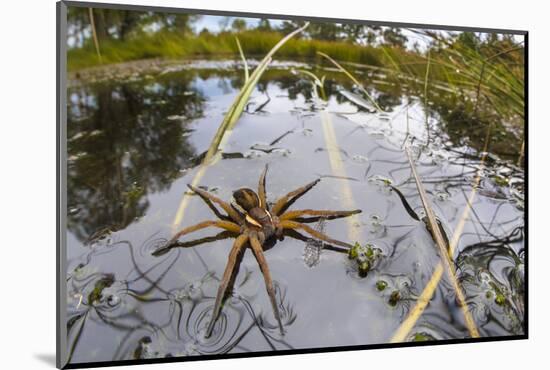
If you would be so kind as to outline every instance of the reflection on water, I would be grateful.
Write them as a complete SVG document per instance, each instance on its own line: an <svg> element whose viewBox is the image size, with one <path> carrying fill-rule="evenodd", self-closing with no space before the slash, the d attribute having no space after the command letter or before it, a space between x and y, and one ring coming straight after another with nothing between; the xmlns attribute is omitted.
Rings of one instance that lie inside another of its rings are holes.
<svg viewBox="0 0 550 370"><path fill-rule="evenodd" d="M92 86L80 86L71 89L69 95L68 156L69 228L81 241L100 236L97 232L111 232L125 227L143 215L149 206L146 193L166 190L170 184L189 164L195 151L186 138L192 133L188 126L189 122L203 115L205 97L194 88L190 79L160 80L115 85L103 83Z"/></svg>
<svg viewBox="0 0 550 370"><path fill-rule="evenodd" d="M486 166L482 168L482 179L455 256L458 275L481 336L523 334L524 298L524 200L523 169L514 166L520 141L507 128L507 122L436 92L426 108L415 85L405 86L373 76L369 91L386 113L378 115L353 96L361 96L354 86L333 71L318 69L314 73L326 76L324 87L327 103L317 102L309 78L289 68L305 68L302 64L279 65L269 70L259 84L224 150L223 159L207 171L200 184L226 201L238 187L254 187L266 162L271 166L267 181L268 199L273 199L320 176L321 183L296 204L296 208L343 209L346 199L340 189L346 183L361 214L352 226L361 240L349 240L347 220L316 225L334 238L367 245L378 251L366 274L359 273L357 261L311 241L286 238L265 252L276 288L285 335L279 333L256 261L250 252L244 252L235 285L210 338L204 336L211 316L215 297L231 244L214 230L196 232L184 241L206 238L207 242L192 248L177 248L155 258L151 252L173 234L171 227L182 197L197 170L196 166L243 81L243 74L229 62L204 64L202 68L175 65L151 70L71 81L68 96L68 268L67 277L68 344L72 362L79 362L292 349L388 342L425 287L440 257L423 220L424 213L402 144L410 141L419 171L444 232L450 236L458 224L480 164L489 121L492 128ZM468 337L450 282L444 277L427 309L407 338L412 341ZM333 174L320 111L330 117L345 176ZM196 196L191 198L182 227L213 218L209 210Z"/></svg>

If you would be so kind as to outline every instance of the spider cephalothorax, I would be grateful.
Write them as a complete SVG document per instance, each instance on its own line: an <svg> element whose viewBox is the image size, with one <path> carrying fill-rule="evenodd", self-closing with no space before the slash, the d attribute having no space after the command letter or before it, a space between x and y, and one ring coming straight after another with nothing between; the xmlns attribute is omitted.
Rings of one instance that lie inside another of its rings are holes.
<svg viewBox="0 0 550 370"><path fill-rule="evenodd" d="M203 199L220 220L208 220L183 229L174 235L168 243L155 251L153 255L160 255L174 247L192 247L202 243L232 237L236 239L230 252L227 265L217 294L212 317L206 332L207 338L211 335L214 324L221 310L222 303L228 291L231 291L230 283L234 277L239 257L246 247L250 248L253 252L262 272L275 317L282 335L284 332L275 298L275 292L268 265L263 252L268 240L272 240L276 237L282 240L285 235L302 240L309 239L295 230L301 230L307 233L313 238L345 248L351 248L351 244L333 239L322 233L306 225L306 223L315 222L321 219L331 219L345 217L362 212L360 210L344 211L318 210L306 209L302 210L286 211L290 206L320 181L316 180L281 197L271 205L267 203L265 188L265 180L268 167L266 166L260 177L258 189L258 193L248 188L242 188L235 191L230 203L225 202L210 193L190 185L187 186ZM183 243L178 242L179 238L187 234L211 226L226 230L216 236ZM227 214L222 214L213 203L221 207Z"/></svg>

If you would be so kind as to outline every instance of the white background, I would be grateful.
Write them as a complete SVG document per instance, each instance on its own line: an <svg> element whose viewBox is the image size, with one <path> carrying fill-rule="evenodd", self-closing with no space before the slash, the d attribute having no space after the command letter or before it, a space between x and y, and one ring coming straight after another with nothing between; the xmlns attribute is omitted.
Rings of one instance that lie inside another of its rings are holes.
<svg viewBox="0 0 550 370"><path fill-rule="evenodd" d="M0 93L0 174L0 274L0 304L2 368L53 368L55 355L55 203L56 172L55 163L55 80L55 1L51 0L3 1L0 16ZM208 370L223 366L226 370L271 369L286 367L316 367L320 369L354 368L379 369L399 367L448 370L452 369L479 368L515 369L540 363L548 367L550 300L549 280L550 246L544 233L550 229L548 212L549 156L549 86L550 14L541 1L419 0L359 1L284 0L268 1L246 0L126 0L138 4L346 18L530 30L529 85L529 168L529 224L529 306L530 340L520 341L377 350L308 355L302 355L143 366L139 369L171 369L182 368Z"/></svg>

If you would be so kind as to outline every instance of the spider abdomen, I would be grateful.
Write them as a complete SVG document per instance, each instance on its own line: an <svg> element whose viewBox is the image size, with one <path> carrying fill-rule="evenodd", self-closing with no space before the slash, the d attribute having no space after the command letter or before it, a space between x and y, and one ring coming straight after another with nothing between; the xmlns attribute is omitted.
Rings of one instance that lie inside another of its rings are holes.
<svg viewBox="0 0 550 370"><path fill-rule="evenodd" d="M241 212L244 210L246 212L250 212L254 208L259 207L260 203L258 195L252 189L246 188L242 188L233 192L233 197L234 201L233 206ZM236 202L237 207L235 207Z"/></svg>

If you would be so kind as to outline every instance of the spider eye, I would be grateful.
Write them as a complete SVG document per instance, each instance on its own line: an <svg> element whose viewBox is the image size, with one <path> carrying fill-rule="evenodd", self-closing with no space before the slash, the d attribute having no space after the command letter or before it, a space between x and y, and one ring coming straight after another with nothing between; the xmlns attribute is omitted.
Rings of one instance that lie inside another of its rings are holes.
<svg viewBox="0 0 550 370"><path fill-rule="evenodd" d="M243 209L247 212L254 208L259 207L259 198L257 194L251 189L247 188L242 188L237 190L233 193L233 197L236 203Z"/></svg>

